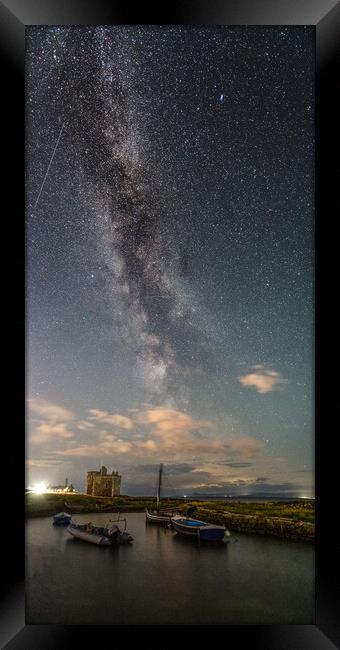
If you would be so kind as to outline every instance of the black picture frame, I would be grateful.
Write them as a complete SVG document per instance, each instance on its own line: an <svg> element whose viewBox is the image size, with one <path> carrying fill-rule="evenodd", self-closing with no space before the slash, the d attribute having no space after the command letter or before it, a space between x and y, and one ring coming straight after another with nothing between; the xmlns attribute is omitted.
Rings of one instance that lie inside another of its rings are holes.
<svg viewBox="0 0 340 650"><path fill-rule="evenodd" d="M319 318L323 311L321 285L322 222L334 212L337 197L336 167L329 161L339 108L336 100L336 56L339 49L339 7L337 0L181 0L159 6L158 9L143 5L131 8L126 0L124 2L109 2L109 0L7 0L0 3L0 45L3 65L3 114L4 135L7 143L4 149L6 170L3 172L3 186L8 197L8 210L11 217L2 218L9 231L3 236L3 242L15 242L10 275L16 281L15 290L9 290L5 298L9 327L5 340L10 350L10 368L17 368L25 357L23 302L25 253L24 253L24 124L25 25L80 24L314 25L316 30L316 326L315 364L318 397L315 411L315 460L316 460L316 625L284 626L227 626L221 631L226 644L237 642L237 645L260 647L271 650L330 650L340 644L339 624L337 620L336 597L339 585L333 572L337 562L337 536L329 525L330 517L327 507L330 495L335 493L336 459L332 460L325 434L323 436L323 415L319 400L323 379L322 359L326 353L319 352L323 340ZM118 626L26 626L24 617L24 487L25 442L23 433L25 424L23 376L15 369L10 392L14 397L6 457L10 483L10 495L4 497L7 507L5 517L7 536L3 563L9 567L7 581L1 580L0 646L9 649L68 648L86 641L97 647L106 642L117 642L117 634L127 643L136 628L121 628ZM164 639L174 641L178 634L175 628L160 631L163 643ZM149 638L150 630L146 627L138 628L138 634ZM12 347L7 342L12 334ZM209 633L219 632L210 628ZM15 464L15 480L12 479Z"/></svg>

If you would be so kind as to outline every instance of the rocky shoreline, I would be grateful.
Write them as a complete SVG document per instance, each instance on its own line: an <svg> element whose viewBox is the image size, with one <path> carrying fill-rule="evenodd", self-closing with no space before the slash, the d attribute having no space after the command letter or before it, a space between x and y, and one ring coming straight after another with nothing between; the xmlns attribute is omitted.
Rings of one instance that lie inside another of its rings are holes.
<svg viewBox="0 0 340 650"><path fill-rule="evenodd" d="M226 511L216 513L207 508L198 508L195 514L196 517L217 524L224 525L231 531L264 535L269 535L286 539L308 541L314 543L315 539L315 524L302 521L296 521L287 518L273 517L263 517L248 515L237 514Z"/></svg>

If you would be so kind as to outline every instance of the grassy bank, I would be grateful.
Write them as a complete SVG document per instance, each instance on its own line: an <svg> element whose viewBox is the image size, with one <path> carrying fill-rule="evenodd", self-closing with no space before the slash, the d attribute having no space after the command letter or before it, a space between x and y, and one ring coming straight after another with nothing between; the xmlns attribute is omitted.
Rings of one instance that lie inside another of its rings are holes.
<svg viewBox="0 0 340 650"><path fill-rule="evenodd" d="M257 503L249 502L207 501L187 501L169 498L162 500L162 506L176 509L180 512L185 512L189 506L196 505L196 510L193 516L208 522L225 525L230 531L243 532L277 536L282 538L314 541L315 529L315 508L313 502L294 502L290 503L276 502ZM74 514L111 511L112 512L136 512L143 511L147 507L154 507L154 499L147 497L133 497L123 496L111 498L99 497L93 497L83 494L45 494L41 495L28 493L26 497L26 517L45 516L51 516L65 509ZM65 501L71 508L65 508Z"/></svg>
<svg viewBox="0 0 340 650"><path fill-rule="evenodd" d="M26 496L26 517L43 516L51 516L59 512L65 510L76 514L84 513L114 511L135 512L144 511L146 507L154 507L155 501L150 497L134 497L122 496L110 498L104 497L94 497L84 494L38 494L28 493ZM169 507L177 507L183 503L183 500L169 500ZM66 503L71 507L67 508ZM164 503L167 504L167 499Z"/></svg>
<svg viewBox="0 0 340 650"><path fill-rule="evenodd" d="M276 502L258 503L234 503L226 502L222 503L196 502L197 509L194 513L196 517L210 522L224 525L231 531L269 535L283 538L301 540L314 542L315 532L315 508L313 503L280 503Z"/></svg>

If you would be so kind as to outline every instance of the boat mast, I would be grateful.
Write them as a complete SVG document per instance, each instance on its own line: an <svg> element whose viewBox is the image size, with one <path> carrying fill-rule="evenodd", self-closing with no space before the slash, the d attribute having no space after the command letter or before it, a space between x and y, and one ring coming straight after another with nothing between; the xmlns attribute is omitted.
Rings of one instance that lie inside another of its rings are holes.
<svg viewBox="0 0 340 650"><path fill-rule="evenodd" d="M159 478L157 492L157 510L159 510L160 502L161 488L162 474L163 468L163 464L160 464L159 474Z"/></svg>

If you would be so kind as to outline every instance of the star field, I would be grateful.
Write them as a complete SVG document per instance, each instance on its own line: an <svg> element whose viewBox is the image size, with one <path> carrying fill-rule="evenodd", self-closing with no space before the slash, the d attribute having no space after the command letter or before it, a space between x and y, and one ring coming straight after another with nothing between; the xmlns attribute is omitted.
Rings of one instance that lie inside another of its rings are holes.
<svg viewBox="0 0 340 650"><path fill-rule="evenodd" d="M30 446L30 463L41 476L45 466L64 473L62 462L72 463L71 470L81 485L84 468L103 457L126 476L127 491L146 490L147 473L134 482L134 463L163 462L173 466L184 457L190 467L177 479L179 488L192 485L207 490L210 485L251 488L258 481L262 489L313 490L313 475L305 472L313 463L313 387L314 50L313 29L308 27L30 27L27 31L27 219L28 395L34 408L29 427L37 441ZM129 416L132 426L124 430L103 416L93 427L77 427L77 421L91 424L90 409ZM74 415L65 420L47 416L41 404L58 405ZM60 430L56 437L49 436L45 418ZM235 475L229 463L248 465ZM218 451L212 461L209 447ZM201 473L201 484L192 480Z"/></svg>

